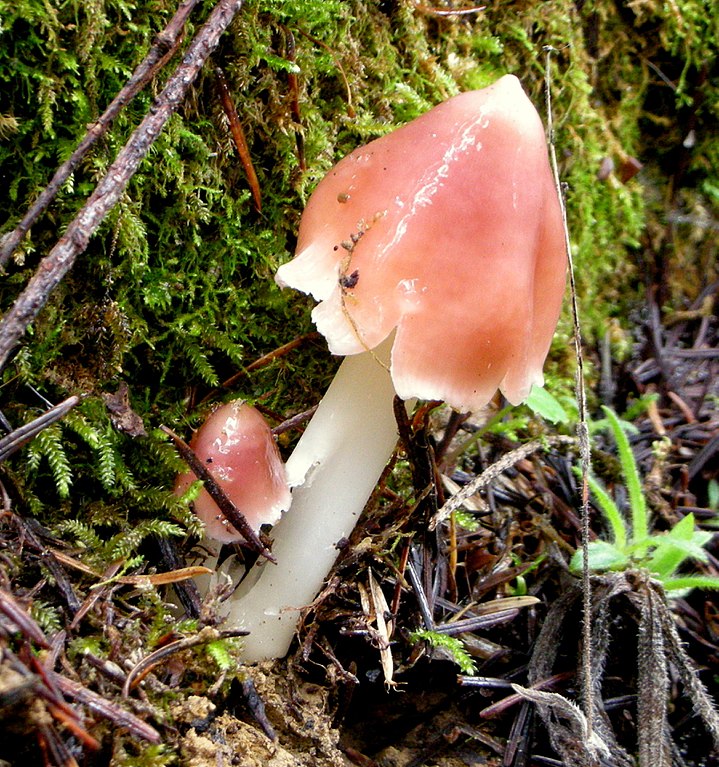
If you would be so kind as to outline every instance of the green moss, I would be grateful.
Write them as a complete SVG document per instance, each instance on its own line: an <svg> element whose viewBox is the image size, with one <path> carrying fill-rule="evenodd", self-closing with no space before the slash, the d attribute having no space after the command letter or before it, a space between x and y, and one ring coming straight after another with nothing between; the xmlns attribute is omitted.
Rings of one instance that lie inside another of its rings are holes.
<svg viewBox="0 0 719 767"><path fill-rule="evenodd" d="M170 490L179 462L157 427L164 423L187 437L209 406L194 402L241 396L258 401L282 417L315 404L335 365L320 345L309 344L240 380L229 392L214 388L258 357L311 330L309 298L280 292L271 278L277 265L292 255L301 208L317 182L341 156L461 90L485 86L507 71L517 74L540 111L544 110L545 45L555 47L553 87L557 147L567 198L581 304L590 340L619 325L642 296L647 265L639 259L650 237L670 264L671 297L677 304L717 274L715 231L700 222L715 221L719 196L719 150L716 145L717 43L711 2L583 3L560 0L490 4L482 14L447 20L422 15L409 3L321 0L249 0L177 114L172 117L123 196L28 333L3 376L0 407L14 425L29 420L41 405L28 385L55 401L78 391L88 397L70 418L49 430L4 467L4 480L20 513L36 515L82 547L92 565L104 569L115 556L135 557L152 534L179 535L198 526ZM0 0L0 165L3 175L0 233L8 232L136 67L176 7L176 2ZM168 74L163 74L121 114L113 128L87 157L11 262L0 286L0 308L7 309L141 119ZM263 196L262 214L256 212L217 95L213 66L222 66L244 127ZM149 437L132 437L114 428L100 395L116 391L122 381L129 384L131 406L144 421ZM565 318L553 350L550 370L557 381L571 380L570 330ZM622 183L617 172L602 182L596 174L607 156L619 167L630 156L646 164L640 176ZM669 238L665 223L669 196L676 214L688 218ZM292 116L291 74L298 76L301 125ZM300 170L297 133L303 136L307 170ZM673 187L676 158L684 163L678 189ZM690 125L696 142L692 150L682 149ZM287 56L290 31L297 47L294 61ZM196 27L211 4L192 15Z"/></svg>
<svg viewBox="0 0 719 767"><path fill-rule="evenodd" d="M113 763L121 767L166 767L169 765L177 763L175 755L171 753L166 745L155 745L143 746L140 750L135 744L127 744L127 750L123 749L113 755ZM135 755L130 752L137 752Z"/></svg>
<svg viewBox="0 0 719 767"><path fill-rule="evenodd" d="M310 329L306 299L281 295L271 281L274 268L291 254L302 202L325 171L351 148L413 117L461 89L483 86L508 70L519 74L534 101L543 108L544 45L558 49L553 80L557 147L562 161L581 297L591 333L601 333L609 317L626 313L642 287L635 259L648 213L641 181L597 180L601 159L647 158L647 104L657 87L655 67L680 75L671 96L679 107L694 99L691 76L717 55L707 11L692 3L650 4L620 14L602 6L580 12L568 1L489 8L475 18L433 19L402 3L384 12L371 3L248 2L211 61L223 67L246 131L264 197L262 215L256 215L219 103L211 66L205 69L190 97L168 124L126 192L61 288L54 294L5 376L55 392L112 390L120 380L131 380L133 403L153 426L166 421L176 426L188 389L208 390L258 356ZM50 4L25 0L3 10L0 81L6 84L0 110L17 128L1 135L0 158L7 178L4 231L9 229L142 57L174 7L169 1L135 6L120 2ZM66 186L11 266L0 298L6 307L107 166L149 104L149 94L139 96ZM267 395L266 404L280 412L305 407L316 394L313 386L301 401L287 387L296 365L316 370L321 389L323 364L300 352L247 382L250 398ZM691 171L699 175L699 194L716 197L717 151L694 154ZM106 489L111 471L107 444L96 442L106 453L88 466ZM289 72L299 73L302 126L293 123ZM299 171L296 131L303 132L308 170ZM54 481L62 495L70 490L56 453ZM293 33L297 51L293 62L287 58L288 31Z"/></svg>

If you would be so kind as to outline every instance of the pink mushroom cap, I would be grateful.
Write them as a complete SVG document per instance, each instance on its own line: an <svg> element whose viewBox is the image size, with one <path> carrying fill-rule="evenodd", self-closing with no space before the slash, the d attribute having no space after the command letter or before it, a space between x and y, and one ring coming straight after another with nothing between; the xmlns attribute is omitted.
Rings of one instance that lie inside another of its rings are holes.
<svg viewBox="0 0 719 767"><path fill-rule="evenodd" d="M285 474L285 468L270 429L263 416L253 407L239 399L217 408L194 434L190 444L198 457L204 462L216 481L245 517L249 525L256 531L264 524L274 524L291 503L291 497ZM205 525L206 535L223 543L242 541L242 537L226 519L203 487L194 503L194 510ZM177 477L175 493L183 494L196 478L191 472Z"/></svg>
<svg viewBox="0 0 719 767"><path fill-rule="evenodd" d="M486 404L498 389L515 405L527 397L533 384L543 383L542 368L560 313L566 279L566 250L561 210L548 159L543 124L516 77L508 74L486 89L459 94L397 130L358 149L340 161L316 187L301 218L296 257L277 271L277 283L309 293L319 302L312 317L334 354L355 354L374 348L396 329L391 358L391 375L399 397L443 400L459 410L475 410Z"/></svg>

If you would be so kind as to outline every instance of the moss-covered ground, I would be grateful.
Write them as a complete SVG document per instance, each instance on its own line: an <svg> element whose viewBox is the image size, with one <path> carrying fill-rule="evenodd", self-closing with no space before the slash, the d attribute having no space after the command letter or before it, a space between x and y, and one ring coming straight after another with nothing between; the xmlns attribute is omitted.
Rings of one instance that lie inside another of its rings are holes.
<svg viewBox="0 0 719 767"><path fill-rule="evenodd" d="M160 424L187 438L215 403L240 396L261 407L275 425L316 405L337 364L311 332L310 299L277 289L273 271L291 256L303 203L329 168L352 149L406 122L451 95L515 73L543 115L547 46L552 47L554 137L564 183L586 349L590 406L603 402L622 412L637 403L638 455L660 518L669 527L686 506L708 523L719 504L717 480L716 294L719 277L719 9L715 0L490 2L476 13L439 15L459 2L428 5L408 0L248 0L113 209L30 327L0 375L0 409L7 432L71 395L82 395L81 404L0 465L3 509L0 537L0 733L0 758L12 763L151 765L180 764L479 764L528 764L497 755L509 738L513 711L486 727L477 695L455 689L452 663L422 659L410 636L416 611L404 596L393 648L407 691L384 700L376 646L358 629L369 563L385 578L388 597L408 539L427 544L404 454L339 573L344 580L317 614L289 671L245 671L235 665L236 640L210 637L176 655L124 701L119 694L125 674L147 653L213 624L211 604L199 619L173 623L162 587L139 577L173 569L158 540L185 556L197 540L198 522L172 492L174 476L183 467ZM176 9L174 0L0 0L0 236L10 231L132 73ZM481 647L467 643L484 675L520 674L546 603L558 592L557 560L567 561L577 541L569 455L525 465L493 503L515 508L515 521L459 533L461 581L442 581L443 597L457 604L528 590L541 604ZM6 312L133 132L214 4L207 0L191 14L180 51L119 116L65 184L0 274L0 312ZM520 441L557 429L524 409L462 454L456 467L472 474ZM716 607L710 598L693 594L679 620L711 679L718 675ZM568 311L562 318L547 366L547 387L563 403L573 397L572 326ZM218 66L236 105L262 193L260 212L236 151L218 90ZM280 746L260 734L247 705L251 679L264 697ZM109 714L44 677L41 666L108 701ZM156 729L162 742L150 745L117 712L127 709ZM634 710L630 700L617 727L631 750ZM240 757L224 752L215 724L221 719L225 740L241 739ZM23 626L15 610L31 614L48 646ZM107 405L126 386L128 399L119 417ZM403 693L412 701L415 717L397 713ZM282 450L289 450L296 432L280 437ZM59 699L71 701L80 715L63 710ZM681 735L691 741L694 729L680 722ZM299 342L285 354L271 354L297 338ZM396 506L399 520L379 528ZM614 680L615 697L632 694ZM689 749L688 764L704 763ZM550 753L538 734L539 753Z"/></svg>

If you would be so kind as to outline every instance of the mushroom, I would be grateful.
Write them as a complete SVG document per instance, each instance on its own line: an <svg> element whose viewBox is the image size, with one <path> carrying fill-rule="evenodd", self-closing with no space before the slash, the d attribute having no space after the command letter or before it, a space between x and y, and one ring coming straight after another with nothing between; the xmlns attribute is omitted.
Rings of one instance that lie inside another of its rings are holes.
<svg viewBox="0 0 719 767"><path fill-rule="evenodd" d="M274 524L292 502L284 466L270 428L259 411L242 400L237 400L216 408L194 435L190 444L196 455L206 466L217 483L242 514L251 528L257 533L263 524ZM224 544L243 540L242 536L229 522L203 487L193 504L195 512L204 524L206 536ZM190 472L178 476L175 486L175 492L182 495L196 479L195 475Z"/></svg>
<svg viewBox="0 0 719 767"><path fill-rule="evenodd" d="M230 608L230 623L251 629L243 650L248 661L282 656L287 653L302 607L311 604L335 560L341 540L350 534L397 442L393 397L443 400L459 411L474 411L487 404L498 388L513 405L528 397L532 385L543 383L542 367L559 316L565 284L566 256L561 209L549 165L542 122L516 77L507 74L489 88L457 95L397 130L352 152L335 166L316 188L301 219L296 257L277 271L277 283L309 293L319 302L311 316L334 354L348 355L286 466L293 489L293 509L273 530L276 566L261 563L259 579Z"/></svg>

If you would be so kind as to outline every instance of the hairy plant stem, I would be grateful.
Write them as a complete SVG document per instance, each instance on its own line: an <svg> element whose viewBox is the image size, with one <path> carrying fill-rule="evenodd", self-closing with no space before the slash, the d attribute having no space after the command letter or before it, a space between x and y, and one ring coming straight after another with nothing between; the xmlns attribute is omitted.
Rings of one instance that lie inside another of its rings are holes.
<svg viewBox="0 0 719 767"><path fill-rule="evenodd" d="M551 92L551 57L554 49L548 45L545 49L546 55L545 85L547 116L547 127L550 162L558 195L562 215L568 264L575 351L577 364L576 381L576 394L579 416L577 428L580 455L582 488L581 529L583 560L582 577L583 610L582 643L582 681L584 712L587 720L588 736L592 736L594 704L594 691L592 681L592 605L589 560L589 485L588 480L591 462L591 452L588 425L581 329L574 269L564 196L558 170L554 134Z"/></svg>

